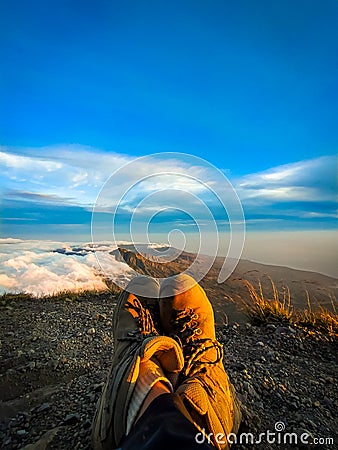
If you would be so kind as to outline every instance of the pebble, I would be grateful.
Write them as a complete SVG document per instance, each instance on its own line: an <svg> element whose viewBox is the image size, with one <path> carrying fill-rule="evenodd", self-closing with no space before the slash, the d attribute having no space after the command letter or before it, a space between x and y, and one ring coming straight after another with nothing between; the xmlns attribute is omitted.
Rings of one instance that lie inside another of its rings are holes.
<svg viewBox="0 0 338 450"><path fill-rule="evenodd" d="M73 425L80 421L80 416L77 414L69 414L64 418L63 423L67 425Z"/></svg>
<svg viewBox="0 0 338 450"><path fill-rule="evenodd" d="M32 361L28 363L28 367L31 371L32 370L36 367L36 362L34 361Z"/></svg>
<svg viewBox="0 0 338 450"><path fill-rule="evenodd" d="M237 363L232 363L231 366L233 368L236 370L242 371L246 369L246 368L245 364L244 364L240 362L235 362Z"/></svg>
<svg viewBox="0 0 338 450"><path fill-rule="evenodd" d="M91 427L92 422L91 420L87 418L83 424L83 426L82 424L83 429L87 429Z"/></svg>
<svg viewBox="0 0 338 450"><path fill-rule="evenodd" d="M36 411L37 413L41 413L49 410L51 407L49 403L43 403Z"/></svg>
<svg viewBox="0 0 338 450"><path fill-rule="evenodd" d="M23 429L19 429L21 430L18 430L16 434L19 436L25 436L27 433L27 431Z"/></svg>
<svg viewBox="0 0 338 450"><path fill-rule="evenodd" d="M104 382L100 382L102 383L94 384L92 387L95 392L101 392L104 385Z"/></svg>

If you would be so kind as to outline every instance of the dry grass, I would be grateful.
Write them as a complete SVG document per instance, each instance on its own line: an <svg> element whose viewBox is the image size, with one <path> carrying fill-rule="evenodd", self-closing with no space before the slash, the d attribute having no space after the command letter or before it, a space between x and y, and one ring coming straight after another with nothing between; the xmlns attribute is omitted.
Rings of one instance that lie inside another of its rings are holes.
<svg viewBox="0 0 338 450"><path fill-rule="evenodd" d="M307 302L308 308L300 312L298 315L298 324L307 328L314 329L318 329L323 331L327 331L331 334L338 335L338 317L335 306L333 298L331 298L332 311L329 310L320 306L314 312L313 310L308 293L306 291L307 297Z"/></svg>
<svg viewBox="0 0 338 450"><path fill-rule="evenodd" d="M67 290L63 291L50 295L42 295L38 297L32 295L28 293L5 293L0 296L0 306L6 306L14 302L22 300L31 300L38 301L42 299L47 299L53 301L61 301L72 302L86 300L94 300L105 294L115 296L115 292L107 289L106 291L98 290L85 290L76 292Z"/></svg>
<svg viewBox="0 0 338 450"><path fill-rule="evenodd" d="M273 291L273 298L267 299L264 294L261 282L259 282L259 286L257 290L248 280L243 280L243 281L248 289L250 296L250 300L246 300L242 299L245 309L245 311L251 322L258 325L269 322L290 323L294 313L291 303L291 298L289 289L286 287L281 295L273 281L270 279Z"/></svg>
<svg viewBox="0 0 338 450"><path fill-rule="evenodd" d="M314 310L311 304L308 292L306 292L307 298L307 308L303 310L295 310L292 305L290 291L288 287L284 287L280 294L274 282L270 279L272 290L272 298L267 298L264 294L261 281L256 289L248 280L243 280L248 290L250 299L242 299L245 312L251 322L256 325L260 325L268 323L274 323L296 325L305 328L320 331L327 334L338 336L338 317L334 300L331 296L332 311L319 306Z"/></svg>
<svg viewBox="0 0 338 450"><path fill-rule="evenodd" d="M31 294L23 293L5 293L1 295L0 296L0 306L5 306L12 301L24 300L30 300L33 298Z"/></svg>

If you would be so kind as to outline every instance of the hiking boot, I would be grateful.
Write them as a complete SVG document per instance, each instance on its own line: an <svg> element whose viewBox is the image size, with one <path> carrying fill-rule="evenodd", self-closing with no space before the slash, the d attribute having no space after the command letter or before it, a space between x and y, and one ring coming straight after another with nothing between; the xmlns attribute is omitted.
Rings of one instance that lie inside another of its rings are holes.
<svg viewBox="0 0 338 450"><path fill-rule="evenodd" d="M160 316L164 331L178 341L183 349L184 361L184 367L179 376L178 386L176 392L181 398L195 425L205 436L206 440L219 449L226 449L231 446L226 437L231 433L237 433L240 424L241 416L239 404L234 389L229 380L223 365L223 346L216 340L213 309L203 289L188 275L182 274L167 279L163 282L160 292Z"/></svg>
<svg viewBox="0 0 338 450"><path fill-rule="evenodd" d="M92 441L94 450L112 450L118 447L129 432L135 421L142 405L151 388L159 381L165 382L172 392L174 387L169 380L173 374L177 374L182 368L184 361L181 349L177 342L169 337L159 335L154 325L149 309L145 306L148 302L153 303L154 299L158 299L159 286L156 280L145 277L137 277L130 282L126 289L120 296L114 311L113 320L114 347L112 364L102 393L98 403L92 426ZM134 292L142 293L144 296L132 294Z"/></svg>

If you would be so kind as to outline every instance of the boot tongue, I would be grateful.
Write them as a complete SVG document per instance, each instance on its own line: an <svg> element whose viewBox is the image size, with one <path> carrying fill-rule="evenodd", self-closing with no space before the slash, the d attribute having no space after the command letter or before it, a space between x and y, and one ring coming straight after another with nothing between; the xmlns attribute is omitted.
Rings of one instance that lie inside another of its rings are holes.
<svg viewBox="0 0 338 450"><path fill-rule="evenodd" d="M184 359L181 347L179 345L175 340L169 337L165 336L157 336L145 340L142 346L141 353L141 359L144 361L148 360L155 355L162 367L165 372L179 372L183 369L184 363Z"/></svg>

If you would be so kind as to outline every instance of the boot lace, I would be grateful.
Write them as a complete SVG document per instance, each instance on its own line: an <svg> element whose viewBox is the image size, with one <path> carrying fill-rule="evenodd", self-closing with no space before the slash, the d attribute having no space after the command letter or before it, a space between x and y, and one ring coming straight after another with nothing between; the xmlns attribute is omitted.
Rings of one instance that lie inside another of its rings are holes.
<svg viewBox="0 0 338 450"><path fill-rule="evenodd" d="M139 299L135 298L132 302L128 301L125 305L126 309L135 311L137 314L137 321L138 329L131 331L124 337L119 339L126 340L135 340L140 342L144 340L145 337L153 336L157 335L152 316L148 308L144 307Z"/></svg>
<svg viewBox="0 0 338 450"><path fill-rule="evenodd" d="M180 344L183 350L185 362L181 375L184 378L197 376L200 373L206 372L206 367L212 365L219 363L223 358L223 346L216 340L209 338L199 338L198 336L202 334L202 330L198 326L199 315L194 312L192 308L185 308L184 310L176 311L174 313L172 324L176 334L173 336ZM208 360L201 361L202 356L210 349L216 349L216 355L215 359L210 361Z"/></svg>

